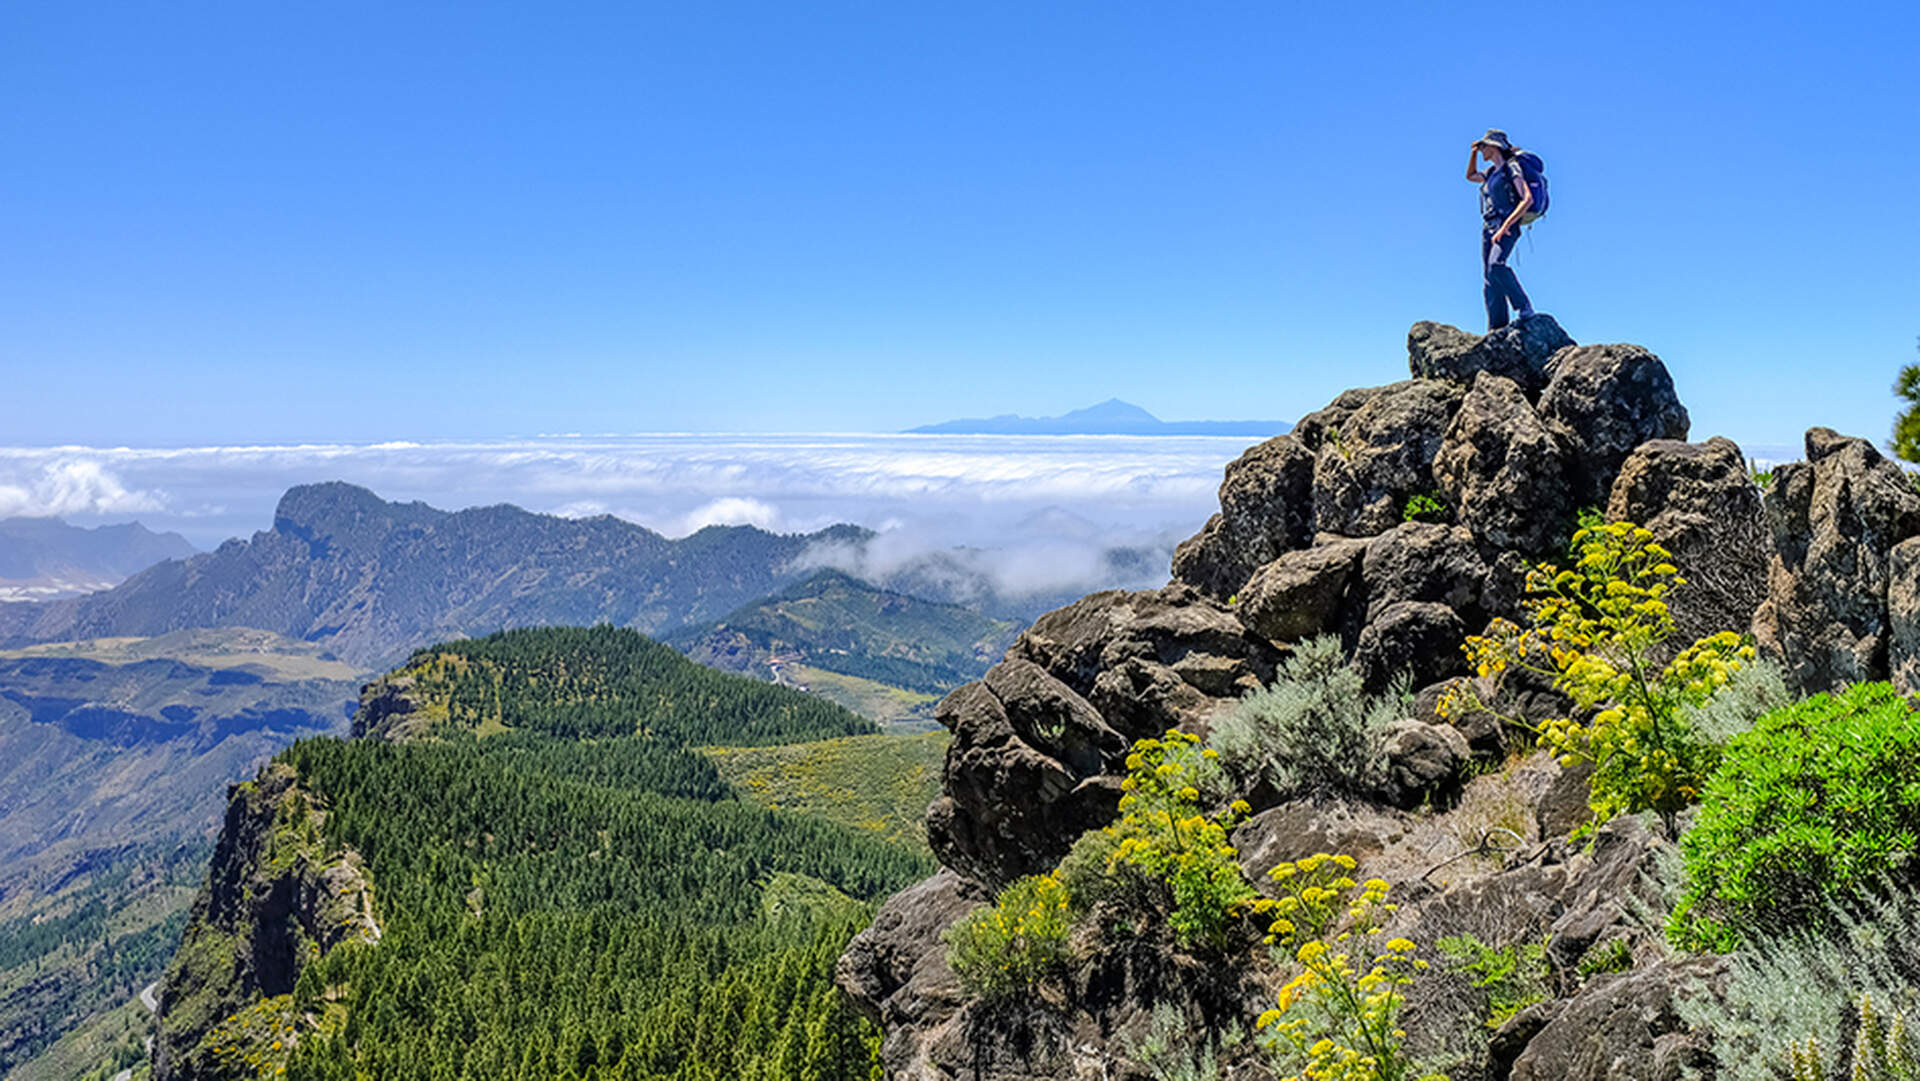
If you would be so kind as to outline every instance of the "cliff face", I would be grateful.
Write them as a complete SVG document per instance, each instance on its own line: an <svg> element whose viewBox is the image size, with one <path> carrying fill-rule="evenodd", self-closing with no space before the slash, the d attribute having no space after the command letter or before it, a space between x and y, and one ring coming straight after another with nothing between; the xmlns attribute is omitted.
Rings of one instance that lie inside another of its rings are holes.
<svg viewBox="0 0 1920 1081"><path fill-rule="evenodd" d="M301 785L295 771L276 762L252 781L232 786L227 813L205 886L196 900L181 946L167 972L160 998L160 1033L154 1048L154 1079L163 1081L258 1075L262 1065L282 1061L303 1033L326 1021L321 993L294 994L306 965L345 943L378 943L381 933L374 913L372 888L352 851L331 850L321 839L325 811Z"/></svg>
<svg viewBox="0 0 1920 1081"><path fill-rule="evenodd" d="M1541 755L1508 764L1503 728L1483 720L1451 727L1432 711L1442 685L1467 673L1459 646L1495 618L1519 615L1527 567L1562 553L1582 507L1648 526L1691 580L1669 599L1682 634L1749 628L1760 609L1759 642L1806 687L1920 670L1912 572L1920 554L1920 495L1863 441L1809 432L1809 463L1782 468L1767 504L1731 441L1687 444L1688 418L1661 359L1637 345L1578 346L1546 316L1482 337L1424 322L1409 333L1410 381L1349 391L1226 467L1218 513L1176 552L1171 583L1158 591L1096 594L1041 618L982 680L951 693L937 715L954 733L940 797L928 811L928 835L946 871L892 899L840 960L841 986L887 1030L882 1056L893 1080L1171 1077L1154 1059L1174 1031L1211 1042L1216 1077L1270 1077L1244 1033L1274 994L1257 964L1223 961L1204 966L1149 935L1085 943L1064 987L1019 1008L969 999L946 964L942 933L1012 879L1053 868L1080 834L1113 819L1131 742L1173 728L1203 734L1242 694L1271 680L1277 663L1305 638L1332 633L1370 690L1410 679L1413 705L1385 742L1382 781L1364 796L1283 801L1274 793L1248 792L1257 813L1232 834L1250 882L1280 861L1344 851L1391 884L1400 907L1390 930L1424 942L1469 932L1495 945L1548 940L1556 972L1594 969L1492 1036L1460 1000L1409 1001L1410 1040L1427 1051L1474 1030L1482 1041L1451 1070L1454 1077L1646 1078L1676 1076L1708 1059L1697 1034L1685 1033L1671 1005L1677 986L1717 979L1712 963L1666 961L1657 933L1633 918L1665 841L1624 818L1602 827L1590 848L1564 840L1587 814L1584 776ZM1522 844L1508 857L1445 858L1496 819ZM1545 687L1521 687L1509 706L1527 716L1551 716L1566 707Z"/></svg>

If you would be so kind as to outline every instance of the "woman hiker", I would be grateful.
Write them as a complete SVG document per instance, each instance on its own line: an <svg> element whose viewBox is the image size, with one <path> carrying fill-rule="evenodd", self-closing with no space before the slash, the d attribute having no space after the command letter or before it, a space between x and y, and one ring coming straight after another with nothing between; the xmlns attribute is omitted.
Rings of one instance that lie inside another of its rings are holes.
<svg viewBox="0 0 1920 1081"><path fill-rule="evenodd" d="M1525 320L1535 313L1508 260L1519 238L1519 223L1532 207L1533 198L1516 157L1516 151L1503 130L1491 129L1472 144L1466 178L1481 185L1480 203L1483 219L1482 258L1489 332L1509 325L1508 305L1512 306L1514 320ZM1484 170L1479 163L1482 156L1488 161Z"/></svg>

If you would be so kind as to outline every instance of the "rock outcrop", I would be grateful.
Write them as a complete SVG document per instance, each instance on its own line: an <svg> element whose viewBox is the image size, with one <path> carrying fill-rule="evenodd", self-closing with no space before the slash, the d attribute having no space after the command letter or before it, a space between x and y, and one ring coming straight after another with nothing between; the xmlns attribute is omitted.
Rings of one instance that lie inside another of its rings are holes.
<svg viewBox="0 0 1920 1081"><path fill-rule="evenodd" d="M1656 903L1651 868L1667 843L1625 817L1600 826L1585 847L1563 839L1588 819L1588 768L1563 769L1544 754L1478 775L1469 766L1507 761L1507 726L1488 713L1445 721L1433 711L1443 685L1463 675L1462 639L1520 611L1527 568L1561 552L1583 505L1644 524L1672 551L1689 584L1671 598L1682 637L1745 627L1762 599L1761 560L1775 563L1763 618L1777 652L1805 658L1807 683L1873 669L1864 653L1920 682L1920 538L1920 496L1870 449L1810 444L1808 466L1781 470L1778 506L1763 502L1732 442L1684 443L1690 423L1663 362L1639 345L1579 346L1544 316L1487 337L1420 323L1408 335L1410 381L1349 391L1226 467L1219 512L1175 554L1172 585L1156 592L1096 594L1036 622L985 680L953 692L939 710L955 737L928 830L947 872L894 898L842 958L838 982L888 1029L882 1056L896 1081L1155 1077L1133 1054L1156 1005L1207 1031L1246 1021L1273 999L1251 964L1217 959L1204 968L1147 931L1083 941L1072 976L1017 1010L968 1000L946 967L940 933L1012 877L1052 867L1080 832L1112 816L1130 742L1174 728L1204 734L1241 693L1270 681L1276 664L1299 641L1332 633L1369 689L1408 688L1407 718L1382 733L1365 796L1299 798L1261 811L1233 832L1244 870L1258 889L1275 863L1324 851L1346 852L1392 885L1399 908L1389 929L1420 942L1466 932L1495 947L1549 940L1557 995L1487 1034L1484 991L1437 979L1407 1004L1410 1038L1434 1048L1463 1032L1482 1034L1468 1077L1669 1078L1706 1061L1704 1045L1675 1020L1674 988L1713 975L1666 962L1638 908ZM1534 719L1563 715L1570 704L1544 680L1507 687L1502 710ZM1220 1057L1221 1077L1267 1078L1252 1049Z"/></svg>
<svg viewBox="0 0 1920 1081"><path fill-rule="evenodd" d="M1480 337L1447 325L1424 321L1414 324L1408 335L1409 371L1416 379L1439 379L1471 387L1482 373L1512 381L1531 398L1537 398L1547 383L1547 364L1559 350L1576 344L1552 317L1541 313Z"/></svg>
<svg viewBox="0 0 1920 1081"><path fill-rule="evenodd" d="M1864 439L1846 437L1823 427L1806 433L1806 460L1777 467L1766 508L1772 543L1767 596L1753 623L1761 651L1786 667L1790 683L1806 693L1846 683L1889 678L1895 631L1888 598L1894 587L1890 554L1900 542L1920 534L1920 496L1903 472Z"/></svg>
<svg viewBox="0 0 1920 1081"><path fill-rule="evenodd" d="M1577 505L1604 505L1609 499L1612 484L1626 458L1643 443L1653 439L1686 440L1690 417L1676 395L1670 374L1659 358L1642 347L1630 345L1573 346L1555 355L1549 367L1550 379L1540 398L1539 411L1546 426L1560 442L1569 468L1568 480Z"/></svg>
<svg viewBox="0 0 1920 1081"><path fill-rule="evenodd" d="M1671 552L1685 582L1668 598L1681 643L1690 643L1707 634L1728 630L1745 633L1766 593L1766 566L1770 545L1761 492L1752 479L1737 444L1717 436L1701 444L1660 439L1644 443L1626 459L1614 484L1606 510L1608 519L1637 522L1652 531L1656 541Z"/></svg>
<svg viewBox="0 0 1920 1081"><path fill-rule="evenodd" d="M255 780L231 787L227 812L206 884L197 897L180 947L162 984L153 1074L156 1081L232 1076L242 1046L289 1051L302 1033L302 1023L288 999L305 964L346 941L378 942L369 884L353 851L329 850L319 838L325 812L300 784L294 769L278 763L267 766Z"/></svg>

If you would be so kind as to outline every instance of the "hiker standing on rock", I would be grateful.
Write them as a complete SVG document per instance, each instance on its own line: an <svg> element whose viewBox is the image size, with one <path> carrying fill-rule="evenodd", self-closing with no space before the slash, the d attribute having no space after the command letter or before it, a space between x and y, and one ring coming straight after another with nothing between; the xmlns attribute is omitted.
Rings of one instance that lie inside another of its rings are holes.
<svg viewBox="0 0 1920 1081"><path fill-rule="evenodd" d="M1525 320L1535 313L1508 260L1519 238L1520 228L1545 212L1545 181L1538 157L1514 147L1503 130L1491 129L1472 144L1466 178L1481 185L1480 201L1483 220L1482 256L1485 302L1490 332L1509 325L1509 305L1515 320ZM1488 163L1483 170L1480 159L1484 157Z"/></svg>

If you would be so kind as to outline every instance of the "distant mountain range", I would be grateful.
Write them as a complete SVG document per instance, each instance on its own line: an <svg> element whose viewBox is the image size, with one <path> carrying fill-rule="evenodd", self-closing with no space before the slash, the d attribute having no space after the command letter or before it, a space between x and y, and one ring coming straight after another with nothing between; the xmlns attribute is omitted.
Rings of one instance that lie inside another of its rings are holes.
<svg viewBox="0 0 1920 1081"><path fill-rule="evenodd" d="M798 578L789 567L804 550L817 543L859 544L872 534L847 524L806 535L778 535L748 526L712 526L677 541L611 516L569 520L504 505L447 512L419 503L393 503L357 486L336 482L291 488L279 502L272 529L206 553L152 567L109 591L50 603L0 605L0 647L61 640L154 635L194 627L254 627L324 645L350 664L370 669L392 663L420 644L519 626L610 623L654 633L719 617Z"/></svg>
<svg viewBox="0 0 1920 1081"><path fill-rule="evenodd" d="M74 596L110 588L137 572L164 560L187 558L199 551L178 533L154 533L138 523L87 528L76 527L51 517L14 517L0 520L0 601L43 600Z"/></svg>
<svg viewBox="0 0 1920 1081"><path fill-rule="evenodd" d="M707 666L801 687L882 722L931 722L931 706L939 696L980 675L1003 654L1025 623L991 618L966 607L922 599L871 585L837 570L822 570L805 580L734 611L718 622L676 633L667 642Z"/></svg>
<svg viewBox="0 0 1920 1081"><path fill-rule="evenodd" d="M1059 416L1032 418L1008 414L993 417L952 420L908 429L909 434L1065 435L1070 434L1254 436L1273 436L1290 431L1291 424L1281 421L1163 421L1144 409L1116 398Z"/></svg>

